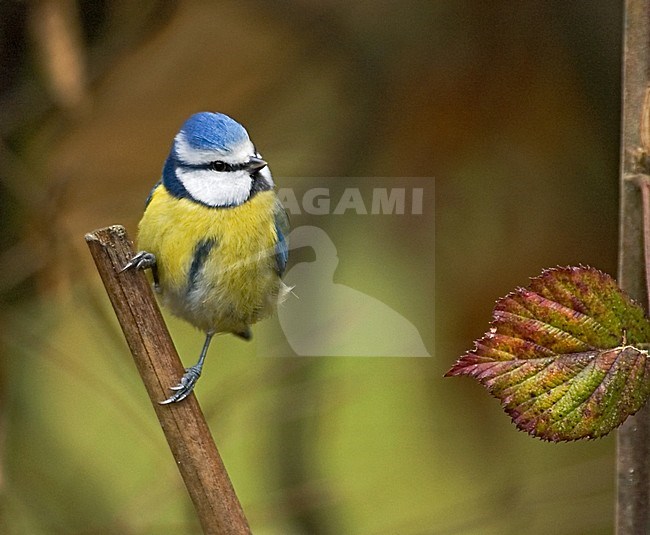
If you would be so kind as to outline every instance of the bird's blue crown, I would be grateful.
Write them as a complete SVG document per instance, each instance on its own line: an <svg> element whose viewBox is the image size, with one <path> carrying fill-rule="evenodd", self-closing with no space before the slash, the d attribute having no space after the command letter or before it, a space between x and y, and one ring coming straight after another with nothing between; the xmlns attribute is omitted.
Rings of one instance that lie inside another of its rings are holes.
<svg viewBox="0 0 650 535"><path fill-rule="evenodd" d="M184 135L190 147L197 150L217 150L225 152L249 139L248 134L244 127L234 120L225 114L208 112L201 112L193 115L184 123L180 130Z"/></svg>

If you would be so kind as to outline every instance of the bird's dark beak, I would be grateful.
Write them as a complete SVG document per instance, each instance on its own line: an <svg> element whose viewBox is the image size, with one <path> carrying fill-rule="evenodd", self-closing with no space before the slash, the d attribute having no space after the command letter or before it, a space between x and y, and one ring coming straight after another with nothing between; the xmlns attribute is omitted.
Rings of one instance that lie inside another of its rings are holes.
<svg viewBox="0 0 650 535"><path fill-rule="evenodd" d="M251 157L247 163L246 161L246 170L252 173L256 172L263 168L267 166L267 162L261 158L255 157Z"/></svg>

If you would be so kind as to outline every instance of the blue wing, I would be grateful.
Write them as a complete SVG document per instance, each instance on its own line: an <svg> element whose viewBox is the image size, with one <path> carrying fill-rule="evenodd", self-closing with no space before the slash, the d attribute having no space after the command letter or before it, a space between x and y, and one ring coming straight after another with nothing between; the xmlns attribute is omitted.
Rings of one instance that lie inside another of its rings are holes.
<svg viewBox="0 0 650 535"><path fill-rule="evenodd" d="M151 201L152 198L155 191L162 183L162 179L161 179L154 185L147 198L145 204L145 211Z"/></svg>
<svg viewBox="0 0 650 535"><path fill-rule="evenodd" d="M275 227L277 235L277 241L275 247L275 251L276 271L280 277L284 274L288 260L288 254L289 254L287 237L290 230L289 220L285 210L278 199L274 211Z"/></svg>

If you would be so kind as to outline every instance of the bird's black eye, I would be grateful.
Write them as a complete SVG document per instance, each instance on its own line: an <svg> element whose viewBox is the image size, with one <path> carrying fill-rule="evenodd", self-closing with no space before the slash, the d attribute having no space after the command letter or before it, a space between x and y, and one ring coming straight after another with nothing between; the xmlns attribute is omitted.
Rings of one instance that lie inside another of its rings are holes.
<svg viewBox="0 0 650 535"><path fill-rule="evenodd" d="M219 172L223 172L227 170L229 165L222 161L214 161L209 164L209 168L212 170Z"/></svg>

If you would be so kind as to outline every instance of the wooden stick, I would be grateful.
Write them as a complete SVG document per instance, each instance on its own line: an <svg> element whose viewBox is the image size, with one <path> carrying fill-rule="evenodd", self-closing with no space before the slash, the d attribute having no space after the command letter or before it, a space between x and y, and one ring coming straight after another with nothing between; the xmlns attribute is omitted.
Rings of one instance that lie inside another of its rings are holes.
<svg viewBox="0 0 650 535"><path fill-rule="evenodd" d="M251 533L248 524L196 398L193 394L180 403L162 406L158 403L167 397L169 387L177 383L184 370L166 327L150 286L143 273L131 270L123 273L118 272L135 253L123 227L112 226L87 234L85 238L134 358L136 364L177 465L195 507L205 534L235 535Z"/></svg>
<svg viewBox="0 0 650 535"><path fill-rule="evenodd" d="M621 152L621 201L618 283L638 302L648 305L647 272L650 267L646 263L650 236L644 236L644 220L648 223L642 202L645 195L646 212L650 198L647 186L647 157L643 153L648 150L648 110L644 110L650 76L650 0L626 0L625 7L623 66L623 90ZM617 434L617 488L616 535L634 535L640 533L647 533L650 525L650 404L624 422Z"/></svg>

